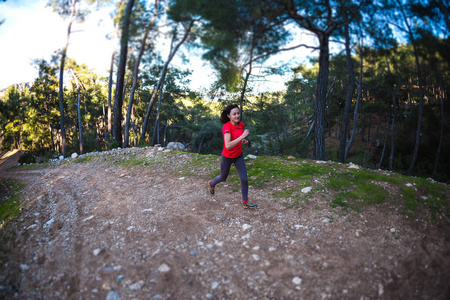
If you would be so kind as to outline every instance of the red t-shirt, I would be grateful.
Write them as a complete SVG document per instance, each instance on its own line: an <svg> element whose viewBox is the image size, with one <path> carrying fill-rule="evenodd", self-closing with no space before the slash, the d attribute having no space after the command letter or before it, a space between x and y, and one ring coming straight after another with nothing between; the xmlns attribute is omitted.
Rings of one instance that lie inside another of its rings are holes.
<svg viewBox="0 0 450 300"><path fill-rule="evenodd" d="M231 141L235 140L237 138L243 134L244 126L245 126L243 122L240 122L238 126L234 126L230 121L226 123L225 123L222 129L223 139L224 144L222 153L225 157L230 158L235 158L239 157L242 153L242 142L239 143L234 147L230 149L226 149L225 144L225 133L230 133L231 135Z"/></svg>

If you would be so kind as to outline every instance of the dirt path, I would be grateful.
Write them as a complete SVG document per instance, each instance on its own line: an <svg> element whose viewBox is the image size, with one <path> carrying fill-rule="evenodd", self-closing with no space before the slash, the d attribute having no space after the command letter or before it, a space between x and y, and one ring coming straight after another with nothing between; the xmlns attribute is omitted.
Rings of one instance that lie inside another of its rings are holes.
<svg viewBox="0 0 450 300"><path fill-rule="evenodd" d="M450 299L450 244L441 228L421 220L410 220L387 204L383 209L367 209L362 213L343 213L330 207L324 196L314 197L307 208L287 209L269 196L266 190L250 187L250 196L261 207L252 211L241 209L239 189L231 183L219 184L214 197L209 196L206 186L210 170L195 169L187 175L177 170L178 165L189 166L192 156L180 154L171 157L169 161L152 163L148 166L123 167L110 162L135 157L158 158L162 149L144 148L99 153L84 163L69 163L31 170L0 170L0 177L20 178L28 183L22 195L28 205L19 218L0 231L8 253L0 271L0 299L19 299ZM11 230L17 230L17 236L8 239Z"/></svg>

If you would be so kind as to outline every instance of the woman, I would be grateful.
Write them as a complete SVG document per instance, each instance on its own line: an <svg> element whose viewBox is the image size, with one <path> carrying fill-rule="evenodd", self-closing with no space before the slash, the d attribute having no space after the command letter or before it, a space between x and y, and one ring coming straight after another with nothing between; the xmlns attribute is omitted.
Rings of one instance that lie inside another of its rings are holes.
<svg viewBox="0 0 450 300"><path fill-rule="evenodd" d="M247 171L243 155L242 146L249 143L245 138L249 135L249 130L244 128L244 123L240 121L240 111L237 105L229 105L221 112L220 122L224 125L222 130L224 145L221 157L221 173L209 183L209 187L211 195L214 195L215 191L215 185L226 180L229 174L230 167L234 163L238 172L241 182L241 189L243 201L243 206L245 209L258 207L256 206L258 205L248 202L248 186Z"/></svg>

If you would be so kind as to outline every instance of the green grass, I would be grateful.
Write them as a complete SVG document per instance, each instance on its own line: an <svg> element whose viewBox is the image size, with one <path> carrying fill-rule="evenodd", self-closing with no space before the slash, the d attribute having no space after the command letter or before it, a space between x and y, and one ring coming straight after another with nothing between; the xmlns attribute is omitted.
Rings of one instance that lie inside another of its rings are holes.
<svg viewBox="0 0 450 300"><path fill-rule="evenodd" d="M448 199L449 191L443 185L437 184L423 178L411 178L410 182L412 186L403 185L400 189L401 197L404 202L404 208L408 213L413 214L423 208L427 210L430 214L431 220L435 220L439 217L444 216L450 220L450 205Z"/></svg>
<svg viewBox="0 0 450 300"><path fill-rule="evenodd" d="M298 161L284 160L286 159L275 157L259 157L255 160L247 161L248 176L253 179L252 182L253 186L261 187L270 182L279 182L284 179L299 180L312 178L310 176L327 174L329 172L326 167L309 163L302 163Z"/></svg>
<svg viewBox="0 0 450 300"><path fill-rule="evenodd" d="M92 161L96 156L92 155L85 155L87 156L78 157L72 161L75 163L87 163Z"/></svg>
<svg viewBox="0 0 450 300"><path fill-rule="evenodd" d="M7 180L2 181L0 186L7 191L0 201L0 220L2 227L19 215L22 207L19 195L20 191L24 186L24 184L14 180Z"/></svg>
<svg viewBox="0 0 450 300"><path fill-rule="evenodd" d="M334 207L340 206L345 209L352 209L356 211L362 211L366 206L383 203L388 196L388 192L378 185L377 186L375 179L379 181L385 177L375 176L370 176L370 181L366 180L369 174L365 172L361 172L362 176L353 170L350 171L342 173L338 173L330 176L328 180L328 188L332 190L335 196L330 205Z"/></svg>

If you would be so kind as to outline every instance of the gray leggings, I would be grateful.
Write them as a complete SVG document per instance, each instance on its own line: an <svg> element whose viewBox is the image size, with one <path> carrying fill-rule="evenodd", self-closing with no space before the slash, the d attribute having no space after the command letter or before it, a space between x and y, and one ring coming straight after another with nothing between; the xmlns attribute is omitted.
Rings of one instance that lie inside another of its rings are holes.
<svg viewBox="0 0 450 300"><path fill-rule="evenodd" d="M241 188L242 196L243 200L248 200L248 182L246 164L242 153L239 157L235 158L228 158L221 155L221 174L212 180L211 183L214 187L218 183L226 181L229 174L230 167L234 163L238 172L240 178L241 184Z"/></svg>

